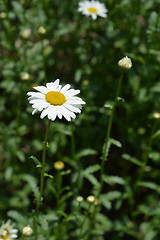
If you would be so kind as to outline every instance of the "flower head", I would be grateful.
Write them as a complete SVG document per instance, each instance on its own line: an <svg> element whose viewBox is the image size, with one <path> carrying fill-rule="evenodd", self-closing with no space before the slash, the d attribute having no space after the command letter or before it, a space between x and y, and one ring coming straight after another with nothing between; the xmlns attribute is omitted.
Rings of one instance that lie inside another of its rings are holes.
<svg viewBox="0 0 160 240"><path fill-rule="evenodd" d="M33 232L32 228L28 225L29 226L25 226L22 231L23 236L29 237L30 236L34 233Z"/></svg>
<svg viewBox="0 0 160 240"><path fill-rule="evenodd" d="M54 168L57 170L63 170L65 166L65 164L61 161L56 161L54 164Z"/></svg>
<svg viewBox="0 0 160 240"><path fill-rule="evenodd" d="M70 89L71 85L67 83L63 88L59 83L59 79L55 80L57 81L51 82L46 84L46 88L45 86L37 86L33 88L39 92L29 92L26 94L30 97L28 99L30 104L31 104L34 109L32 113L33 114L37 112L38 111L42 111L41 116L39 117L43 119L46 115L50 120L54 121L57 117L62 120L62 115L67 121L71 121L71 118L75 119L76 117L75 113L80 113L81 111L82 106L81 105L86 103L79 97L75 96L75 95L79 94L80 90L78 90Z"/></svg>
<svg viewBox="0 0 160 240"><path fill-rule="evenodd" d="M119 59L118 65L119 67L125 70L127 70L131 69L132 65L132 63L131 59L126 56L127 57L125 57L120 60Z"/></svg>
<svg viewBox="0 0 160 240"><path fill-rule="evenodd" d="M8 240L16 239L18 235L17 234L18 230L14 228L14 225L16 224L11 224L9 219L6 223L2 223L2 224L0 228L0 240L5 240L3 239Z"/></svg>
<svg viewBox="0 0 160 240"><path fill-rule="evenodd" d="M107 17L107 13L108 11L103 3L101 3L98 1L93 0L91 1L85 0L87 1L83 1L79 2L79 4L78 11L87 16L91 16L93 20L97 19L97 15L98 16L105 18Z"/></svg>

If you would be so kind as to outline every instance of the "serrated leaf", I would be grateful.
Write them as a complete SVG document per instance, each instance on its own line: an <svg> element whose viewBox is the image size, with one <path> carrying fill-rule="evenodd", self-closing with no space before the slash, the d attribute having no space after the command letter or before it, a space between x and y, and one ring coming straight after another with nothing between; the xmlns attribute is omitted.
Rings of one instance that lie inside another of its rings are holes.
<svg viewBox="0 0 160 240"><path fill-rule="evenodd" d="M143 162L141 162L137 159L133 157L132 157L128 154L123 154L122 157L124 159L131 162L132 163L139 166L143 167L144 163L143 165Z"/></svg>
<svg viewBox="0 0 160 240"><path fill-rule="evenodd" d="M38 200L40 195L39 190L38 186L37 188L36 179L34 177L28 174L23 174L22 177L22 179L26 181L30 186L32 190L32 192L33 192L36 199L37 200Z"/></svg>
<svg viewBox="0 0 160 240"><path fill-rule="evenodd" d="M118 147L122 147L122 145L118 140L111 138L109 140L111 143L112 144Z"/></svg>
<svg viewBox="0 0 160 240"><path fill-rule="evenodd" d="M105 194L102 194L101 197L102 200L108 201L112 201L120 197L121 196L121 192L117 191L111 191Z"/></svg>
<svg viewBox="0 0 160 240"><path fill-rule="evenodd" d="M41 168L42 166L41 162L34 156L30 156L30 157L35 163L37 168Z"/></svg>
<svg viewBox="0 0 160 240"><path fill-rule="evenodd" d="M29 223L28 222L27 218L18 212L19 211L14 210L10 210L10 212L9 210L7 214L11 219L12 217L15 221L20 223L25 226L25 225Z"/></svg>
<svg viewBox="0 0 160 240"><path fill-rule="evenodd" d="M93 186L97 188L99 185L99 183L95 176L90 174L84 174L84 177L91 183L92 183Z"/></svg>
<svg viewBox="0 0 160 240"><path fill-rule="evenodd" d="M60 204L67 200L69 198L73 195L73 192L69 192L64 195L63 196L60 200L59 202Z"/></svg>
<svg viewBox="0 0 160 240"><path fill-rule="evenodd" d="M153 182L140 182L139 181L138 186L149 188L149 189L157 191L159 193L160 193L160 189L159 185L158 185Z"/></svg>
<svg viewBox="0 0 160 240"><path fill-rule="evenodd" d="M110 185L115 184L125 185L125 180L122 178L118 176L103 176L103 178L104 182L105 182Z"/></svg>
<svg viewBox="0 0 160 240"><path fill-rule="evenodd" d="M152 136L152 140L153 139L157 137L160 136L160 130L156 131Z"/></svg>
<svg viewBox="0 0 160 240"><path fill-rule="evenodd" d="M97 171L100 169L100 165L99 164L95 164L95 165L90 166L83 171L85 172L83 172L85 175L96 172Z"/></svg>
<svg viewBox="0 0 160 240"><path fill-rule="evenodd" d="M92 149L88 149L90 148L86 149L85 149L81 151L76 155L78 159L79 158L84 157L85 156L98 154L96 153L98 152Z"/></svg>
<svg viewBox="0 0 160 240"><path fill-rule="evenodd" d="M45 175L43 176L48 177L52 179L55 178L53 176L46 173L43 174Z"/></svg>
<svg viewBox="0 0 160 240"><path fill-rule="evenodd" d="M120 97L116 98L119 100L117 101L125 102L125 99L124 99Z"/></svg>

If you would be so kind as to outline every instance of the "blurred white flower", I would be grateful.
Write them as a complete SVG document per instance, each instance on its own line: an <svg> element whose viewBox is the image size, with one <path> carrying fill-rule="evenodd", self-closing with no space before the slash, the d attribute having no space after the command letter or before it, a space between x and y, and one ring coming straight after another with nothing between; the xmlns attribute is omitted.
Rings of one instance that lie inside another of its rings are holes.
<svg viewBox="0 0 160 240"><path fill-rule="evenodd" d="M6 223L2 223L2 224L0 228L0 240L5 240L3 239L8 240L16 239L18 237L17 232L18 234L18 230L14 228L15 224L11 224L9 219Z"/></svg>
<svg viewBox="0 0 160 240"><path fill-rule="evenodd" d="M30 97L28 99L30 104L31 104L34 109L32 113L33 114L37 112L38 111L42 111L41 116L39 117L43 119L46 115L50 120L54 121L57 117L62 120L62 115L66 120L71 121L71 118L75 119L76 117L75 113L80 113L81 111L82 106L81 105L86 103L79 97L75 96L76 95L80 93L80 90L78 90L70 89L71 85L67 83L63 88L59 83L59 79L55 80L57 81L51 82L46 84L46 88L45 86L37 86L33 88L39 92L29 92L26 94Z"/></svg>
<svg viewBox="0 0 160 240"><path fill-rule="evenodd" d="M79 4L78 11L87 16L91 16L93 20L97 19L97 15L98 16L105 18L107 17L107 13L108 11L103 3L101 3L98 1L93 1L95 0L90 1L86 0L88 1L83 1L79 2Z"/></svg>

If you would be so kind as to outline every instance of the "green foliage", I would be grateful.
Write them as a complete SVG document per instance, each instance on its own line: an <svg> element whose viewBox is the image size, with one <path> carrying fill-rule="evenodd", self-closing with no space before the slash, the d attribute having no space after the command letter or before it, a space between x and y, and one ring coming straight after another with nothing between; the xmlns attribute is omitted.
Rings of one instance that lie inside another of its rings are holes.
<svg viewBox="0 0 160 240"><path fill-rule="evenodd" d="M77 11L79 1L23 0L0 0L0 27L1 35L0 48L1 52L0 65L0 142L0 223L9 219L16 224L15 228L19 230L18 239L26 239L21 234L24 226L30 225L34 232L30 240L69 240L73 239L82 240L108 240L160 240L159 224L160 218L160 206L159 202L160 188L160 147L159 143L160 129L160 120L152 115L160 110L160 85L159 81L160 63L160 52L159 48L160 36L160 0L142 0L102 1L108 10L107 18L98 17L95 21ZM44 192L41 200L40 198L40 176L43 165L41 161L45 135L47 119L39 119L40 111L32 116L32 109L27 100L27 92L33 91L33 86L40 85L53 81L57 78L61 78L61 85L70 84L73 88L81 90L80 96L86 103L79 115L69 123L64 119L51 122L47 146L47 151L44 175ZM102 152L106 135L107 127L113 108L116 91L121 72L116 63L125 56L132 58L133 68L125 73L114 116L110 135L104 155L105 161L102 165ZM61 170L55 169L53 164L57 161L62 161L65 169ZM95 195L95 200L92 204L86 200L89 195ZM46 29L46 33L42 36L38 32L40 25ZM24 80L21 75L26 71L29 75L28 79ZM42 203L39 211L35 210L39 199ZM77 196L83 196L82 202L77 200ZM28 36L25 35L25 30L30 30ZM38 235L36 239L36 230Z"/></svg>

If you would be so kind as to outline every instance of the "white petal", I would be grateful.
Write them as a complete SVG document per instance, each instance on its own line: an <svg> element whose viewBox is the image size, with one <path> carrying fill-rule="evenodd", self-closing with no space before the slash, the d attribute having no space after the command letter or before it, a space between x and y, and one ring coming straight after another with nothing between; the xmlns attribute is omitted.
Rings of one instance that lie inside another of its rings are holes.
<svg viewBox="0 0 160 240"><path fill-rule="evenodd" d="M42 86L36 86L38 87L33 87L34 89L44 94L45 94L49 91L48 90L46 87Z"/></svg>
<svg viewBox="0 0 160 240"><path fill-rule="evenodd" d="M40 117L42 120L47 114L48 116L48 114L50 110L50 105L49 107L44 109L41 114Z"/></svg>
<svg viewBox="0 0 160 240"><path fill-rule="evenodd" d="M59 119L62 119L63 114L61 108L61 106L54 106L56 107L56 111Z"/></svg>
<svg viewBox="0 0 160 240"><path fill-rule="evenodd" d="M68 90L65 94L67 96L72 96L76 95L80 93L80 90L77 90L72 89Z"/></svg>
<svg viewBox="0 0 160 240"><path fill-rule="evenodd" d="M45 94L44 94L37 92L28 92L27 95L30 96L28 99L35 98L40 98L44 99L45 98Z"/></svg>
<svg viewBox="0 0 160 240"><path fill-rule="evenodd" d="M57 114L56 115L56 110L55 106L51 105L53 106L50 106L50 109L48 114L48 118L52 120L53 122L56 118Z"/></svg>
<svg viewBox="0 0 160 240"><path fill-rule="evenodd" d="M81 100L70 100L70 99L65 102L72 105L78 105L76 104L80 105L78 104L82 105L80 104L85 104L85 102Z"/></svg>
<svg viewBox="0 0 160 240"><path fill-rule="evenodd" d="M70 84L66 84L61 90L61 91L59 92L64 93L72 86Z"/></svg>
<svg viewBox="0 0 160 240"><path fill-rule="evenodd" d="M76 113L80 113L81 111L79 108L69 104L66 103L62 105L65 106L67 109Z"/></svg>
<svg viewBox="0 0 160 240"><path fill-rule="evenodd" d="M37 108L33 110L32 115L33 115L39 110Z"/></svg>

